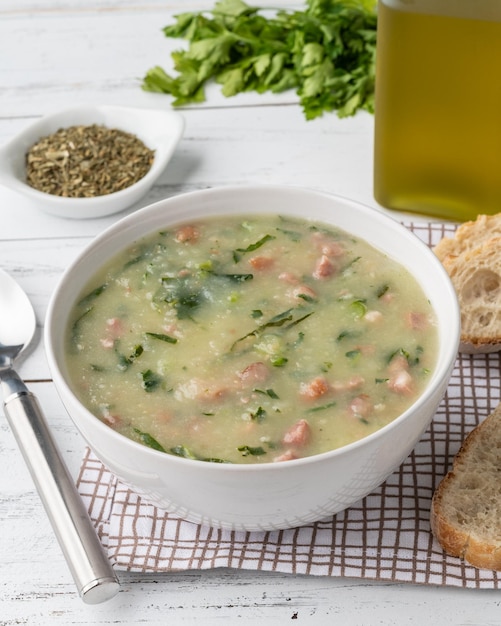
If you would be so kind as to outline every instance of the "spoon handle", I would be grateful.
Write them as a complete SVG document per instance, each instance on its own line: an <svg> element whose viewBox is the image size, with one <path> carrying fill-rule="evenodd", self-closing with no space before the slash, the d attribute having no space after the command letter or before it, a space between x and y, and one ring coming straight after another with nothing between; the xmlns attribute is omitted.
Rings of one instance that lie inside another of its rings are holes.
<svg viewBox="0 0 501 626"><path fill-rule="evenodd" d="M58 450L36 397L25 387L5 398L4 406L6 416L38 491L72 574L81 597L87 604L96 604L112 598L119 590L118 580L105 553L71 476Z"/></svg>

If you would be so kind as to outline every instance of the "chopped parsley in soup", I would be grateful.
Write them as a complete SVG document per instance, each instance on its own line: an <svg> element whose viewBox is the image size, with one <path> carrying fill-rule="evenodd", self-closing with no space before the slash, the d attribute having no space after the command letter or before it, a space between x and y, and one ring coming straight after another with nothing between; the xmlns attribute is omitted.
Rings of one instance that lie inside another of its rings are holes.
<svg viewBox="0 0 501 626"><path fill-rule="evenodd" d="M74 308L67 335L67 363L73 388L84 405L110 427L129 438L160 451L184 457L214 462L253 463L287 461L332 450L360 439L388 424L413 403L427 384L436 359L437 333L435 315L420 286L405 268L355 236L322 223L277 216L255 215L212 218L184 224L146 237L116 257L94 278Z"/></svg>

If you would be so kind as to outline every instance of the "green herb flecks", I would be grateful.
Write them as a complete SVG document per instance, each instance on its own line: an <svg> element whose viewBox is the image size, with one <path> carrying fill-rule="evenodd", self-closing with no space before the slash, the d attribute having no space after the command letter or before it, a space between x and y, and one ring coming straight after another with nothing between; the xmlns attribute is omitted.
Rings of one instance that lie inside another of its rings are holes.
<svg viewBox="0 0 501 626"><path fill-rule="evenodd" d="M384 284L377 288L376 295L378 299L382 298L389 290L389 286L388 284Z"/></svg>
<svg viewBox="0 0 501 626"><path fill-rule="evenodd" d="M160 333L146 332L145 334L146 336L172 344L176 344L178 340L176 338L166 334Z"/></svg>
<svg viewBox="0 0 501 626"><path fill-rule="evenodd" d="M334 401L329 403L314 407L311 408L306 411L308 413L314 413L322 411L327 410L336 406L336 402Z"/></svg>
<svg viewBox="0 0 501 626"><path fill-rule="evenodd" d="M254 411L250 411L250 416L251 420L257 423L261 423L266 419L267 415L267 411L260 406Z"/></svg>
<svg viewBox="0 0 501 626"><path fill-rule="evenodd" d="M239 452L241 452L243 457L244 456L261 456L266 454L266 452L263 447L259 446L258 447L254 447L246 445L242 445L237 448Z"/></svg>
<svg viewBox="0 0 501 626"><path fill-rule="evenodd" d="M283 367L287 364L288 360L287 358L282 356L277 356L279 357L275 357L271 358L271 364L275 367Z"/></svg>
<svg viewBox="0 0 501 626"><path fill-rule="evenodd" d="M274 399L279 399L278 395L274 390L270 388L271 389L262 390L256 388L252 390L256 393L266 395L271 398Z"/></svg>
<svg viewBox="0 0 501 626"><path fill-rule="evenodd" d="M214 300L220 290L221 280L229 284L244 283L253 279L253 273L229 273L223 272L219 273L205 264L202 268L194 272L190 272L182 276L165 276L161 278L162 285L153 298L153 302L157 305L167 304L175 309L178 319L190 319L194 321L197 311L205 304Z"/></svg>
<svg viewBox="0 0 501 626"><path fill-rule="evenodd" d="M183 445L178 445L173 447L168 450L173 455L195 460L200 460L190 449Z"/></svg>
<svg viewBox="0 0 501 626"><path fill-rule="evenodd" d="M277 231L280 232L289 238L292 242L297 242L301 241L302 237L301 233L299 233L299 232L281 228L277 228Z"/></svg>
<svg viewBox="0 0 501 626"><path fill-rule="evenodd" d="M352 339L358 336L359 334L360 333L353 331L349 330L345 330L341 332L340 332L336 338L336 341L339 342L344 341L342 340Z"/></svg>
<svg viewBox="0 0 501 626"><path fill-rule="evenodd" d="M291 323L286 326L286 330L287 330L293 327L302 322L312 315L313 315L313 312L310 312L297 319L292 321Z"/></svg>
<svg viewBox="0 0 501 626"><path fill-rule="evenodd" d="M139 254L125 262L122 268L122 272L136 265L142 261L147 257L149 251L145 251L140 254Z"/></svg>
<svg viewBox="0 0 501 626"><path fill-rule="evenodd" d="M258 337L266 330L273 328L279 328L285 325L285 330L289 329L311 316L314 312L310 312L295 319L294 320L294 315L300 310L292 308L275 315L266 322L257 326L258 327L238 339L232 344L230 351L234 349L236 345L250 337Z"/></svg>
<svg viewBox="0 0 501 626"><path fill-rule="evenodd" d="M161 385L163 381L162 377L154 372L150 368L140 373L142 381L141 386L148 394L158 389Z"/></svg>
<svg viewBox="0 0 501 626"><path fill-rule="evenodd" d="M289 344L291 348L296 348L302 344L304 340L305 336L305 334L301 331L300 331L295 341L291 344Z"/></svg>
<svg viewBox="0 0 501 626"><path fill-rule="evenodd" d="M414 354L412 354L407 350L403 348L399 348L395 351L390 354L388 358L388 363L392 361L395 357L400 356L406 360L410 367L416 366L420 363L421 357L423 353L423 349L420 345L415 347Z"/></svg>
<svg viewBox="0 0 501 626"><path fill-rule="evenodd" d="M190 449L183 445L177 445L169 449L169 453L173 455L188 459L196 460L213 463L230 463L229 461L222 459L214 457L200 457L197 455Z"/></svg>
<svg viewBox="0 0 501 626"><path fill-rule="evenodd" d="M130 366L141 356L144 351L143 346L139 344L134 347L132 351L129 355L124 355L118 351L118 343L115 343L115 349L118 360L118 364L117 366L119 370L124 371Z"/></svg>
<svg viewBox="0 0 501 626"><path fill-rule="evenodd" d="M336 111L339 117L350 116L363 109L372 113L374 108L375 61L377 17L374 0L306 0L305 10L277 10L270 15L270 9L250 6L241 0L219 0L211 11L179 14L175 23L162 29L166 37L188 40L188 49L172 53L176 75L170 75L158 65L149 70L143 79L142 88L148 91L171 94L174 98L173 106L204 102L205 98L204 86L211 79L222 85L222 92L227 98L246 91L279 93L291 89L296 91L306 119L313 119L327 112Z"/></svg>
<svg viewBox="0 0 501 626"><path fill-rule="evenodd" d="M355 349L347 352L345 354L346 357L352 360L358 359L361 355L361 350L359 349Z"/></svg>
<svg viewBox="0 0 501 626"><path fill-rule="evenodd" d="M163 452L167 452L165 448L151 435L136 428L134 428L134 431L138 436L141 442L148 447Z"/></svg>
<svg viewBox="0 0 501 626"><path fill-rule="evenodd" d="M302 293L300 293L296 296L301 299L302 299L306 302L311 303L316 301L316 298L310 295Z"/></svg>
<svg viewBox="0 0 501 626"><path fill-rule="evenodd" d="M343 266L340 272L342 275L346 275L353 269L357 262L361 260L361 259L360 255L350 260L347 264Z"/></svg>
<svg viewBox="0 0 501 626"><path fill-rule="evenodd" d="M252 280L254 277L252 273L244 273L240 274L234 273L226 273L208 272L213 276L228 280L235 283L241 283Z"/></svg>
<svg viewBox="0 0 501 626"><path fill-rule="evenodd" d="M88 306L82 313L73 323L71 329L71 334L72 344L76 349L76 345L80 339L81 331L81 324L86 317L90 314L94 307Z"/></svg>
<svg viewBox="0 0 501 626"><path fill-rule="evenodd" d="M162 301L167 303L175 309L178 319L192 319L195 313L208 298L207 290L203 285L199 276L189 276L183 277L162 277L162 288L154 295L154 301L158 303Z"/></svg>
<svg viewBox="0 0 501 626"><path fill-rule="evenodd" d="M262 247L267 242L275 239L275 237L271 235L266 235L254 243L249 245L245 248L238 248L233 251L233 259L235 263L238 263L245 254L252 252Z"/></svg>
<svg viewBox="0 0 501 626"><path fill-rule="evenodd" d="M93 290L80 299L77 306L85 306L89 304L99 296L107 289L108 285L106 282Z"/></svg>

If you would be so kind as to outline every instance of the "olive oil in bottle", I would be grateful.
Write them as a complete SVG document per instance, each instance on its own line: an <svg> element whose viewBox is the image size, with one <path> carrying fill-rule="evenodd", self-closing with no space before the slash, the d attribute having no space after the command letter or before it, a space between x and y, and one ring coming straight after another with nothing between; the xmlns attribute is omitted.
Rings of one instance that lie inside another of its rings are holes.
<svg viewBox="0 0 501 626"><path fill-rule="evenodd" d="M384 207L459 221L473 219L480 213L493 214L501 211L501 0L379 0L378 11L377 67L376 80L374 193L376 201Z"/></svg>

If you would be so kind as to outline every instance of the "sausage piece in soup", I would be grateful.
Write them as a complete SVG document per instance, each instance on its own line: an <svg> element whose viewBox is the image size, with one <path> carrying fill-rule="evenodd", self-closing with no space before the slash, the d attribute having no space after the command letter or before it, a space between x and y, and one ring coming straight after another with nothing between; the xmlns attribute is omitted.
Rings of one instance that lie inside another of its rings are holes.
<svg viewBox="0 0 501 626"><path fill-rule="evenodd" d="M142 239L117 256L93 278L74 309L67 332L67 363L73 388L85 406L107 425L130 439L164 452L204 461L238 463L261 463L286 461L329 451L363 438L391 422L414 402L426 385L436 360L437 332L434 313L421 288L406 269L356 236L318 222L277 216L256 215L212 218L170 228Z"/></svg>

